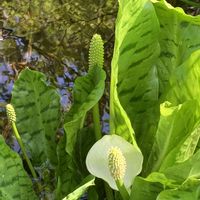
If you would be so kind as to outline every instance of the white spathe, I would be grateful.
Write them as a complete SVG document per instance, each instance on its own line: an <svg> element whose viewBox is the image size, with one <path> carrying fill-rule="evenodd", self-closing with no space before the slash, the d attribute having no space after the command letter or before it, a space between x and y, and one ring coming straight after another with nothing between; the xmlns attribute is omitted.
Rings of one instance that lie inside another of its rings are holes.
<svg viewBox="0 0 200 200"><path fill-rule="evenodd" d="M98 141L94 144L88 153L87 157L86 158L86 165L89 172L93 175L104 180L109 184L112 189L118 190L115 182L109 170L108 163L108 153L111 147L118 147L121 151L126 161L126 169L124 179L124 185L128 188L132 185L134 178L142 171L143 156L139 149L135 147L131 144L121 137L117 135L105 135Z"/></svg>

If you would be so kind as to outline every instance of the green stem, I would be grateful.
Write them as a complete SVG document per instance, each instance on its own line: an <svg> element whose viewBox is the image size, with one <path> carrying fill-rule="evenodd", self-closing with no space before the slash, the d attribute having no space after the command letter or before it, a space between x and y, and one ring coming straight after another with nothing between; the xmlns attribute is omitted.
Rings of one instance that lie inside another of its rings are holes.
<svg viewBox="0 0 200 200"><path fill-rule="evenodd" d="M32 174L33 178L37 179L37 176L35 171L30 160L29 159L25 150L24 144L23 143L19 134L15 123L13 121L12 123L12 127L16 138L19 144L25 159L27 163Z"/></svg>
<svg viewBox="0 0 200 200"><path fill-rule="evenodd" d="M124 185L123 181L122 180L118 180L117 179L116 184L123 199L124 200L129 200L130 198L129 194L125 186Z"/></svg>
<svg viewBox="0 0 200 200"><path fill-rule="evenodd" d="M183 2L191 6L195 7L200 8L200 4L199 3L193 2L189 0L180 0Z"/></svg>
<svg viewBox="0 0 200 200"><path fill-rule="evenodd" d="M94 128L96 141L99 141L97 140L101 139L102 136L101 131L100 118L99 109L99 105L98 103L92 108L93 116ZM114 200L114 199L113 195L112 190L108 185L108 184L104 182L104 186L106 194L107 200Z"/></svg>
<svg viewBox="0 0 200 200"><path fill-rule="evenodd" d="M93 116L94 127L95 133L96 141L100 139L101 139L102 136L101 132L100 117L99 111L99 107L98 103L92 108Z"/></svg>
<svg viewBox="0 0 200 200"><path fill-rule="evenodd" d="M12 126L14 134L19 144L22 151L24 157L27 163L32 175L35 180L37 180L38 177L37 176L35 171L29 158L28 157L27 153L26 153L24 145L17 129L15 122L12 122ZM42 187L40 183L37 182L38 192L40 193L42 191Z"/></svg>

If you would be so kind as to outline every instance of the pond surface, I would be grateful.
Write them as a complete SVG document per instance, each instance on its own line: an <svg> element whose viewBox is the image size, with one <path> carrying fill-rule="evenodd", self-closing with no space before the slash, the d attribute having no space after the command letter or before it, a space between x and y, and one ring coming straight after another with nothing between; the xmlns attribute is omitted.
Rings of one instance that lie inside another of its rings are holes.
<svg viewBox="0 0 200 200"><path fill-rule="evenodd" d="M20 44L16 39L16 44L17 50L10 56L14 57L18 57L18 59L22 61L18 62L9 62L9 59L13 59L7 56L2 54L0 66L0 126L0 130L5 138L9 138L10 134L10 130L8 127L4 105L10 102L11 98L11 94L14 82L18 77L21 71L26 67L42 72L45 74L49 83L57 88L59 93L61 97L61 103L63 112L68 111L71 105L72 101L72 93L74 82L77 76L82 76L86 74L86 69L83 67L77 67L77 65L67 60L63 61L64 65L60 66L60 65L55 66L57 63L51 60L46 59L45 57L36 52L31 52L31 54L27 56L27 52L23 50L25 45L21 40ZM109 120L108 107L108 102L106 96L103 100L105 103L102 108L102 118L103 132L106 133L109 131L108 120ZM9 43L5 40L0 40L0 45L3 46L5 41L6 45ZM18 147L15 143L13 143L15 151L18 151Z"/></svg>
<svg viewBox="0 0 200 200"><path fill-rule="evenodd" d="M8 1L4 0L0 6L0 105L4 105L10 102L13 84L22 70L26 67L42 72L47 76L48 82L55 86L58 90L61 96L61 102L63 111L67 111L70 107L72 102L72 91L75 78L79 76L83 76L87 71L89 41L95 33L101 34L105 42L105 69L107 72L107 83L109 83L110 63L112 56L112 52L114 41L114 27L118 4L116 0L89 0L86 5L82 0L70 1L41 1L36 0L32 1ZM109 117L108 110L108 90L102 100L101 107L103 132L108 132L108 121ZM6 116L4 107L0 106L0 132L7 138L11 132L7 124ZM39 8L37 2L41 2Z"/></svg>

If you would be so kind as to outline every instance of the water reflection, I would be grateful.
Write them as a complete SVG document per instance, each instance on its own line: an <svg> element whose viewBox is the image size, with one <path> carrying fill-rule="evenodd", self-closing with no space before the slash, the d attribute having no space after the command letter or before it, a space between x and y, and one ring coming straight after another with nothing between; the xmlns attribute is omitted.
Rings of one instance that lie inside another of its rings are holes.
<svg viewBox="0 0 200 200"><path fill-rule="evenodd" d="M24 44L22 45L18 42L18 48L22 54L18 57L21 58L19 62L14 62L10 61L10 63L6 62L1 62L0 67L0 104L5 104L10 102L11 98L11 94L14 82L17 78L21 70L27 66L32 69L43 72L47 77L47 81L51 84L55 86L58 90L61 96L61 103L63 111L68 111L70 107L73 100L72 97L72 90L74 85L74 81L77 76L82 76L86 74L85 68L78 68L75 64L70 62L66 60L62 61L65 65L60 66L59 64L53 61L48 59L34 51L30 54L24 51ZM104 97L104 102L102 106L102 126L103 126L102 130L105 134L109 131L109 127L108 123L109 119L108 110L108 101L105 101ZM4 131L7 122L6 120L5 109L2 107L0 107L0 132ZM3 56L2 59L6 59Z"/></svg>
<svg viewBox="0 0 200 200"><path fill-rule="evenodd" d="M15 73L14 72L10 65L5 63L1 63L0 66L0 102L8 102L10 100L11 96L12 87L13 87Z"/></svg>

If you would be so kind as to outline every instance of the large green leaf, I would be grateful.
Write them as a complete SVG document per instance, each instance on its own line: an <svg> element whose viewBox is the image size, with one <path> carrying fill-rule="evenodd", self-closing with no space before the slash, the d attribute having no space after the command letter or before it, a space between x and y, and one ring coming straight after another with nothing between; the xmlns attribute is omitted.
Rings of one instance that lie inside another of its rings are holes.
<svg viewBox="0 0 200 200"><path fill-rule="evenodd" d="M74 102L70 110L67 114L65 119L66 123L65 123L64 127L66 134L67 139L66 150L69 155L71 155L75 144L78 131L81 127L82 129L84 119L87 112L99 101L103 94L104 93L105 83L106 74L105 74L104 70L97 66L95 66L91 68L86 76L80 77L76 79L74 88L73 93L73 98Z"/></svg>
<svg viewBox="0 0 200 200"><path fill-rule="evenodd" d="M12 103L15 109L17 117L17 127L27 150L30 152L31 157L34 164L39 165L47 160L47 157L51 161L52 165L57 163L56 150L56 131L58 127L60 119L60 98L55 88L52 87L47 84L45 76L41 72L33 71L27 68L21 72L18 79L15 83L12 93Z"/></svg>
<svg viewBox="0 0 200 200"><path fill-rule="evenodd" d="M166 99L176 105L177 104L182 103L188 100L194 99L197 100L198 104L200 104L200 50L196 50L183 64L178 67L173 71L173 75L170 78L170 88L166 94ZM198 141L200 136L199 131L196 131L196 134L193 135L194 137L193 141ZM200 118L200 110L198 107L195 111L197 118ZM200 143L197 148L199 149Z"/></svg>
<svg viewBox="0 0 200 200"><path fill-rule="evenodd" d="M181 184L188 179L195 178L199 179L200 177L200 150L196 152L192 157L185 161L174 165L164 170L163 169L163 173L167 176L165 177L175 180L180 184Z"/></svg>
<svg viewBox="0 0 200 200"><path fill-rule="evenodd" d="M20 158L19 155L11 150L5 143L3 138L0 134L0 200L28 200L26 199L32 200L36 200L37 198L33 190L31 181L24 169Z"/></svg>
<svg viewBox="0 0 200 200"><path fill-rule="evenodd" d="M159 115L159 106L157 105L158 97L158 85L157 70L154 64L159 54L159 45L157 40L159 32L159 24L153 7L151 2L147 0L128 0L124 1L119 1L119 9L116 26L114 55L112 61L111 85L110 102L110 118L111 132L120 135L134 144L132 125L134 128L137 140L146 160L151 149Z"/></svg>
<svg viewBox="0 0 200 200"><path fill-rule="evenodd" d="M173 167L168 171L167 176L169 175L170 178L166 177L164 174L156 172L150 174L147 178L137 177L134 182L131 193L131 200L141 200L139 199L146 200L173 200L181 200L179 199L187 200L185 199L192 200L197 200L199 199L200 185L199 176L194 176L198 174L194 175L193 170L195 167L195 170L199 170L199 163L198 165L199 159L199 154L193 161L195 162L196 166L193 168L191 163L192 161L191 159L190 164L186 162L178 167ZM185 178L188 177L182 182L177 182L177 178L181 178L177 176L182 176L182 181L183 181L183 177ZM184 175L185 171L187 175L185 176ZM177 172L179 175L175 176ZM170 174L171 171L173 175ZM191 172L191 175L188 174ZM183 168L186 167L186 169Z"/></svg>
<svg viewBox="0 0 200 200"><path fill-rule="evenodd" d="M161 115L156 136L154 145L150 156L148 168L154 171L162 170L179 162L182 162L188 159L193 154L195 149L195 145L193 142L196 142L196 146L197 145L199 134L195 134L194 130L195 130L198 120L195 113L199 106L195 100L191 100L181 105L176 106L172 106L167 102L161 105ZM193 138L192 142L187 140ZM187 150L191 148L191 151Z"/></svg>
<svg viewBox="0 0 200 200"><path fill-rule="evenodd" d="M178 188L176 189L171 189L162 191L158 196L156 200L199 200L200 198L200 181L198 180L190 180Z"/></svg>
<svg viewBox="0 0 200 200"><path fill-rule="evenodd" d="M189 99L199 99L198 94L199 86L198 73L200 41L200 16L194 17L185 14L183 10L179 8L174 8L163 0L160 1L152 0L154 7L153 9L151 1L140 0L136 1L127 0L119 3L119 11L116 26L116 39L114 53L112 63L111 88L111 105L110 109L111 119L111 132L121 135L128 140L132 140L131 135L133 132L131 125L133 126L136 136L137 142L144 155L144 165L143 174L147 174L146 162L152 150L152 146L159 119L159 103L166 101L167 94L167 100L173 103L176 101L176 105L180 104ZM192 71L192 76L188 75L190 70ZM184 87L182 91L181 85L184 82ZM176 72L180 65L182 69ZM175 87L174 91L171 90L171 86ZM183 81L179 82L182 78L186 79ZM195 138L198 140L197 133ZM168 92L170 89L170 95ZM196 112L198 114L198 108Z"/></svg>
<svg viewBox="0 0 200 200"><path fill-rule="evenodd" d="M157 61L157 66L159 77L160 85L160 95L165 91L168 84L169 79L174 70L188 59L192 53L199 49L200 49L200 16L192 16L185 14L181 8L174 8L164 0L159 1L155 1L154 5L158 18L160 25L160 33L158 38L160 43L161 51L159 58Z"/></svg>
<svg viewBox="0 0 200 200"><path fill-rule="evenodd" d="M84 121L86 114L100 99L104 92L105 79L106 77L105 72L100 68L96 66L91 68L86 76L77 78L75 82L74 90L73 91L74 103L72 107L65 117L65 123L64 125L65 135L58 147L59 162L57 170L59 182L57 189L57 193L58 199L62 198L72 192L80 182L82 177L78 168L79 164L76 160L76 150L77 140L79 132L83 126ZM93 139L89 135L85 135L85 140Z"/></svg>

